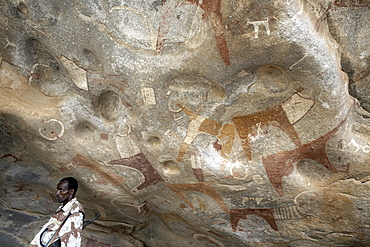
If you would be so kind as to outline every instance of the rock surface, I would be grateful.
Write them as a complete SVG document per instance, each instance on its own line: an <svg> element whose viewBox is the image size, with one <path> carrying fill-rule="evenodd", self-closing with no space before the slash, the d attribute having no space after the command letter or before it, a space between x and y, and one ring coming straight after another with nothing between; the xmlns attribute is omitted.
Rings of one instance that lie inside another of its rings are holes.
<svg viewBox="0 0 370 247"><path fill-rule="evenodd" d="M77 195L89 218L99 211L102 216L84 231L83 246L302 246L368 246L370 241L370 182L370 68L370 2L365 0L228 0L126 0L63 1L51 0L1 0L0 9L0 194L1 214L0 239L3 246L25 246L58 206L54 196L56 184L62 177L75 176L81 185Z"/></svg>

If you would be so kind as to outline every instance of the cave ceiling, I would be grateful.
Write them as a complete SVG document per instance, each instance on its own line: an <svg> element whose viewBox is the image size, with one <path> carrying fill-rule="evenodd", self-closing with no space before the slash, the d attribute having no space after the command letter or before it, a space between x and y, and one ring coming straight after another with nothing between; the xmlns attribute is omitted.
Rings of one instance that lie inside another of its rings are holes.
<svg viewBox="0 0 370 247"><path fill-rule="evenodd" d="M83 246L93 247L104 246L222 246L369 246L370 242L370 75L370 1L364 0L109 0L0 0L0 197L1 213L0 240L3 246L26 246L41 226L58 206L54 195L57 183L62 177L75 176L80 184L77 197L84 206L88 219L98 212L102 215L83 232Z"/></svg>

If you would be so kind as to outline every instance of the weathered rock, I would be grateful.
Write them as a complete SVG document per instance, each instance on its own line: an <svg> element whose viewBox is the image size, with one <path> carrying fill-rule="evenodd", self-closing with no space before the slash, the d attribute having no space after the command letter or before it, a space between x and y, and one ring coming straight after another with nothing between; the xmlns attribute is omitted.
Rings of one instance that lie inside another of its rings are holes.
<svg viewBox="0 0 370 247"><path fill-rule="evenodd" d="M83 246L329 246L366 246L369 240L370 135L369 54L370 3L361 0L279 1L174 0L160 1L70 1L11 0L0 2L0 166L1 220L0 239L3 246L26 246L57 206L54 194L56 184L62 177L75 176L80 182L78 196L90 219L98 210L102 216L84 231Z"/></svg>

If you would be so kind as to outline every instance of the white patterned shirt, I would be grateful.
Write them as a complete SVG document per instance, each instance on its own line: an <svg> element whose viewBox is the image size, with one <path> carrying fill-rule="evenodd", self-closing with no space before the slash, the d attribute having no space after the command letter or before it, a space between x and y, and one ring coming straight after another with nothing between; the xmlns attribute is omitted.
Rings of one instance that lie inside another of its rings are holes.
<svg viewBox="0 0 370 247"><path fill-rule="evenodd" d="M36 235L28 247L41 247L45 246L52 237L67 216L68 216L66 221L60 230L57 236L53 242L59 239L61 240L61 247L80 247L81 243L81 235L83 226L84 214L84 210L82 205L78 202L76 198L74 198L65 205L60 206L54 214L49 220Z"/></svg>

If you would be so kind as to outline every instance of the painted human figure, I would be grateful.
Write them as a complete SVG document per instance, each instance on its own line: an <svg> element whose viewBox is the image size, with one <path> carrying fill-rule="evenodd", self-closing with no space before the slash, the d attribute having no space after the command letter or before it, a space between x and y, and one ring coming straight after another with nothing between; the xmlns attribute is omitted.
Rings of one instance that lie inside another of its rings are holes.
<svg viewBox="0 0 370 247"><path fill-rule="evenodd" d="M56 195L58 202L62 204L48 221L41 229L30 243L29 247L47 247L51 246L72 247L80 247L81 243L81 235L83 227L84 216L84 211L83 206L79 203L75 197L78 187L78 183L76 179L72 177L68 177L61 179L57 186Z"/></svg>

